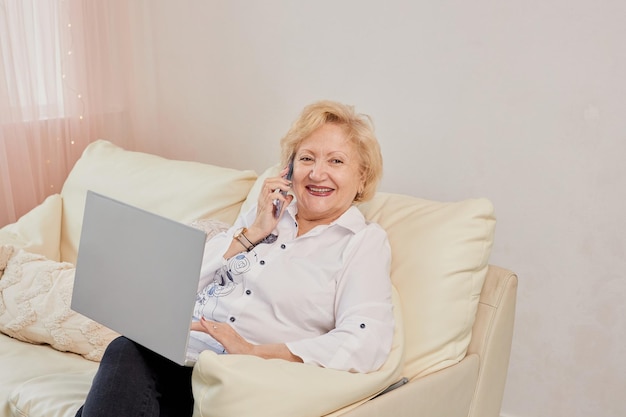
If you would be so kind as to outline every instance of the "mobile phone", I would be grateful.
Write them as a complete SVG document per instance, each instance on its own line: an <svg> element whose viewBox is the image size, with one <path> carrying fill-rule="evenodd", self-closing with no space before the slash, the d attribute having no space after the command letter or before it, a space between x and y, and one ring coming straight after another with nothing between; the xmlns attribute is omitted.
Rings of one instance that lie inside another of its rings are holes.
<svg viewBox="0 0 626 417"><path fill-rule="evenodd" d="M273 213L274 217L277 218L279 217L282 210L282 200L276 199L272 201L274 206ZM294 156L292 155L289 162L288 167L288 171L284 178L290 181L291 181L293 174ZM287 196L287 192L281 190L280 192L283 196Z"/></svg>

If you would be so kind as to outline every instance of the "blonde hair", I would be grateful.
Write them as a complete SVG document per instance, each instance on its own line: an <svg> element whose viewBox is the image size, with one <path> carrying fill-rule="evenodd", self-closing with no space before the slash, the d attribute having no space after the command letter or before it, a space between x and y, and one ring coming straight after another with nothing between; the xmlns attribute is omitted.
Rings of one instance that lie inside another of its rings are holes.
<svg viewBox="0 0 626 417"><path fill-rule="evenodd" d="M348 140L354 144L360 159L360 170L363 181L363 188L355 197L355 202L367 201L374 196L382 175L383 169L382 155L378 141L374 133L374 127L371 118L367 115L355 113L354 107L336 102L327 100L316 102L305 107L299 117L293 124L287 133L281 140L281 164L286 167L292 155L296 152L302 141L323 125L327 123L333 123L344 128Z"/></svg>

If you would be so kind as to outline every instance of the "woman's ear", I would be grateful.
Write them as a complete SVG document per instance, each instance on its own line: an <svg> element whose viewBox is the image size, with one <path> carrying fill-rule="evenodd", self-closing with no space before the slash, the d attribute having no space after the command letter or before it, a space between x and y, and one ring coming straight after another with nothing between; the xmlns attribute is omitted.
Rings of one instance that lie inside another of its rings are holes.
<svg viewBox="0 0 626 417"><path fill-rule="evenodd" d="M354 198L354 201L357 202L361 200L364 189L365 188L364 181L361 181L361 183L357 189L357 192Z"/></svg>
<svg viewBox="0 0 626 417"><path fill-rule="evenodd" d="M358 194L361 195L364 191L366 187L366 175L364 171L361 175L361 180L358 189Z"/></svg>

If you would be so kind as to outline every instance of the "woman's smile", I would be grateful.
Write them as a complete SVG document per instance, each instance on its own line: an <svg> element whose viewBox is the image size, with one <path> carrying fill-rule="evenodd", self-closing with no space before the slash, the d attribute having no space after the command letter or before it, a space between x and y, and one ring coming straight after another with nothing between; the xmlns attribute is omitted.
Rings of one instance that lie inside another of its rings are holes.
<svg viewBox="0 0 626 417"><path fill-rule="evenodd" d="M311 186L306 186L306 188L310 193L311 194L317 196L326 196L330 194L333 190L332 188L326 188Z"/></svg>

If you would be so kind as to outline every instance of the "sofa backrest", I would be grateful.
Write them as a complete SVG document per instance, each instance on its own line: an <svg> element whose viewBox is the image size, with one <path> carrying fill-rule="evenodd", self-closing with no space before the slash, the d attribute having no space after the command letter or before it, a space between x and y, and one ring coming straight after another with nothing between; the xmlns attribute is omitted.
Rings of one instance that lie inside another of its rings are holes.
<svg viewBox="0 0 626 417"><path fill-rule="evenodd" d="M187 223L200 218L211 218L231 223L235 220L240 208L257 176L255 172L247 170L243 171L202 163L172 160L150 154L126 150L104 140L98 140L87 147L71 171L63 186L61 193L63 204L60 250L61 260L75 263L80 236L86 192L92 190L169 218Z"/></svg>
<svg viewBox="0 0 626 417"><path fill-rule="evenodd" d="M455 202L436 202L398 194L378 193L372 201L358 205L366 218L377 222L387 231L392 249L392 264L391 277L401 302L403 329L397 334L404 337L404 364L403 375L410 378L428 374L458 362L465 357L472 334L480 294L487 270L495 229L495 218L492 203L485 199L473 199ZM59 248L55 244L42 247L41 242L55 241L55 236L61 236L60 252L62 260L75 263L86 190L90 189L183 222L190 222L199 218L210 218L232 223L240 211L245 211L256 202L260 187L267 176L278 174L279 166L271 167L259 177L252 171L240 171L199 163L168 160L157 156L124 150L106 141L98 141L89 145L66 180L61 196L55 195L25 217L38 219L37 224L46 224L46 237L33 237L29 227L20 227L21 220L0 230L14 241L29 244L40 253L49 254L53 260ZM62 210L62 223L55 220Z"/></svg>

